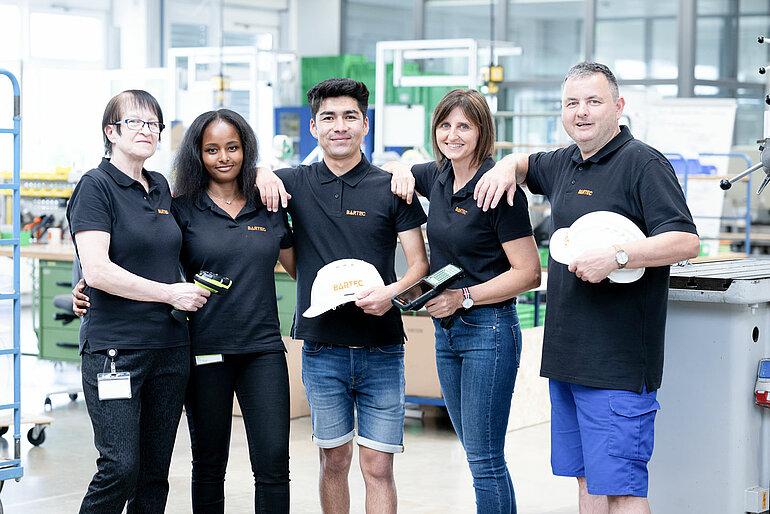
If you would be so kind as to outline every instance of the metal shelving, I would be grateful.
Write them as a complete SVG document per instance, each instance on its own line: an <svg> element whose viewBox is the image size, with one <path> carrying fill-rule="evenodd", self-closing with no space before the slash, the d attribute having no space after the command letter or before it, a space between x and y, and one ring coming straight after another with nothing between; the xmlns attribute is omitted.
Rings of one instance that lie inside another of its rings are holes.
<svg viewBox="0 0 770 514"><path fill-rule="evenodd" d="M20 113L20 89L18 81L14 75L6 70L0 69L0 75L5 75L11 81L13 89L13 128L6 128L0 129L0 134L9 134L13 135L14 159L14 169L11 183L0 184L0 192L9 191L12 197L13 221L13 237L9 239L0 239L0 245L13 245L13 292L0 291L0 300L12 300L13 304L12 313L12 336L13 342L11 348L0 348L0 356L7 355L12 356L13 364L13 402L6 404L0 404L0 411L7 410L12 411L13 419L12 427L13 435L13 459L0 460L0 491L5 480L14 479L18 481L23 475L23 468L21 464L20 445L21 404L20 393L20 362L21 358L20 341L20 315L21 311L20 294L20 238L21 234L20 219ZM4 511L0 501L0 514Z"/></svg>

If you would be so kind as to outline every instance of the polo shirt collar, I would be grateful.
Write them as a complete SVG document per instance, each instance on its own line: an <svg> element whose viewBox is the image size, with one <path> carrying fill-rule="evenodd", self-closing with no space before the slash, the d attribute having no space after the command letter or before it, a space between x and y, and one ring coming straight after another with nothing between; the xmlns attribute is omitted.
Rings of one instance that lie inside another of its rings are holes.
<svg viewBox="0 0 770 514"><path fill-rule="evenodd" d="M200 192L193 201L194 205L201 211L210 210L218 214L222 213L222 209L204 192ZM249 200L238 215L240 216L257 210L258 207L253 200Z"/></svg>
<svg viewBox="0 0 770 514"><path fill-rule="evenodd" d="M105 157L103 157L101 162L98 167L105 172L119 185L123 187L129 187L133 184L138 184L137 181L121 171L111 163L109 159ZM158 185L154 178L146 169L142 168L142 173L147 181L149 186L149 192L151 192L158 187Z"/></svg>
<svg viewBox="0 0 770 514"><path fill-rule="evenodd" d="M579 149L576 144L575 150L572 156L572 160L577 163L589 162L594 163L598 163L605 157L613 153L626 143L634 138L633 137L628 126L623 125L620 128L620 133L612 139L596 153L587 159L583 160Z"/></svg>
<svg viewBox="0 0 770 514"><path fill-rule="evenodd" d="M468 196L473 193L475 187L482 175L494 166L495 162L492 157L487 157L483 162L473 177L459 190L455 194L448 193L454 197L463 198ZM454 178L451 161L447 161L442 171L439 175L438 180L442 187L446 187L447 183L453 184Z"/></svg>
<svg viewBox="0 0 770 514"><path fill-rule="evenodd" d="M331 171L323 160L319 163L317 170L319 181L322 183L329 183L339 178L347 185L354 188L366 175L371 167L371 165L362 152L361 154L361 160L351 169L339 177Z"/></svg>

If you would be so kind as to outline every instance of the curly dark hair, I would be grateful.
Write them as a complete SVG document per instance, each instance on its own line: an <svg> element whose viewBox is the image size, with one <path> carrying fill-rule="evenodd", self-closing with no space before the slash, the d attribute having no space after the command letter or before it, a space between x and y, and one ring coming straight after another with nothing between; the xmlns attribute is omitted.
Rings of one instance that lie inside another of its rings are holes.
<svg viewBox="0 0 770 514"><path fill-rule="evenodd" d="M258 147L256 138L253 131L247 121L237 112L225 108L214 111L208 111L198 116L193 122L185 134L174 161L174 195L178 197L189 195L191 198L197 195L205 194L210 178L202 159L201 154L203 135L207 127L216 120L220 120L232 126L238 133L241 140L243 152L243 159L241 171L237 178L238 186L248 201L256 198L256 189L255 185L258 156Z"/></svg>

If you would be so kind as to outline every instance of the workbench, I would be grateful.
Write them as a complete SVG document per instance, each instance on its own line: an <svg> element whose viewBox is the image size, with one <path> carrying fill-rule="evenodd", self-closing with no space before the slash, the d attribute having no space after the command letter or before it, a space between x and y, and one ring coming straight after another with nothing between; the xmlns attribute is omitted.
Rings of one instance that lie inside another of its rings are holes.
<svg viewBox="0 0 770 514"><path fill-rule="evenodd" d="M53 304L53 298L58 295L71 294L72 284L72 263L74 255L74 246L69 243L51 243L47 244L33 244L20 247L21 257L36 259L37 263L33 272L33 317L38 338L38 354L40 358L58 361L79 362L78 343L79 319L65 325L60 321L53 319L57 310ZM0 246L0 256L11 257L11 246Z"/></svg>
<svg viewBox="0 0 770 514"><path fill-rule="evenodd" d="M759 512L748 508L747 498L770 485L770 410L754 405L754 388L759 360L770 356L770 259L749 258L736 260L703 262L681 267L672 267L668 302L663 383L657 395L661 406L655 425L655 446L650 466L649 497L652 512L693 512L728 513Z"/></svg>

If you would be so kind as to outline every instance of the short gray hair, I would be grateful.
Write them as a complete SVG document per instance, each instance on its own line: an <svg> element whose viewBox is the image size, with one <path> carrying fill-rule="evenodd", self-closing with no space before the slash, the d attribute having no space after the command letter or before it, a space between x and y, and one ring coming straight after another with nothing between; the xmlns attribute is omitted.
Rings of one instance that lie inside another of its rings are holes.
<svg viewBox="0 0 770 514"><path fill-rule="evenodd" d="M617 100L619 97L619 92L617 80L612 71L606 65L595 62L584 61L577 64L570 68L564 79L564 83L569 79L574 79L585 78L598 73L604 75L608 81L613 100Z"/></svg>

